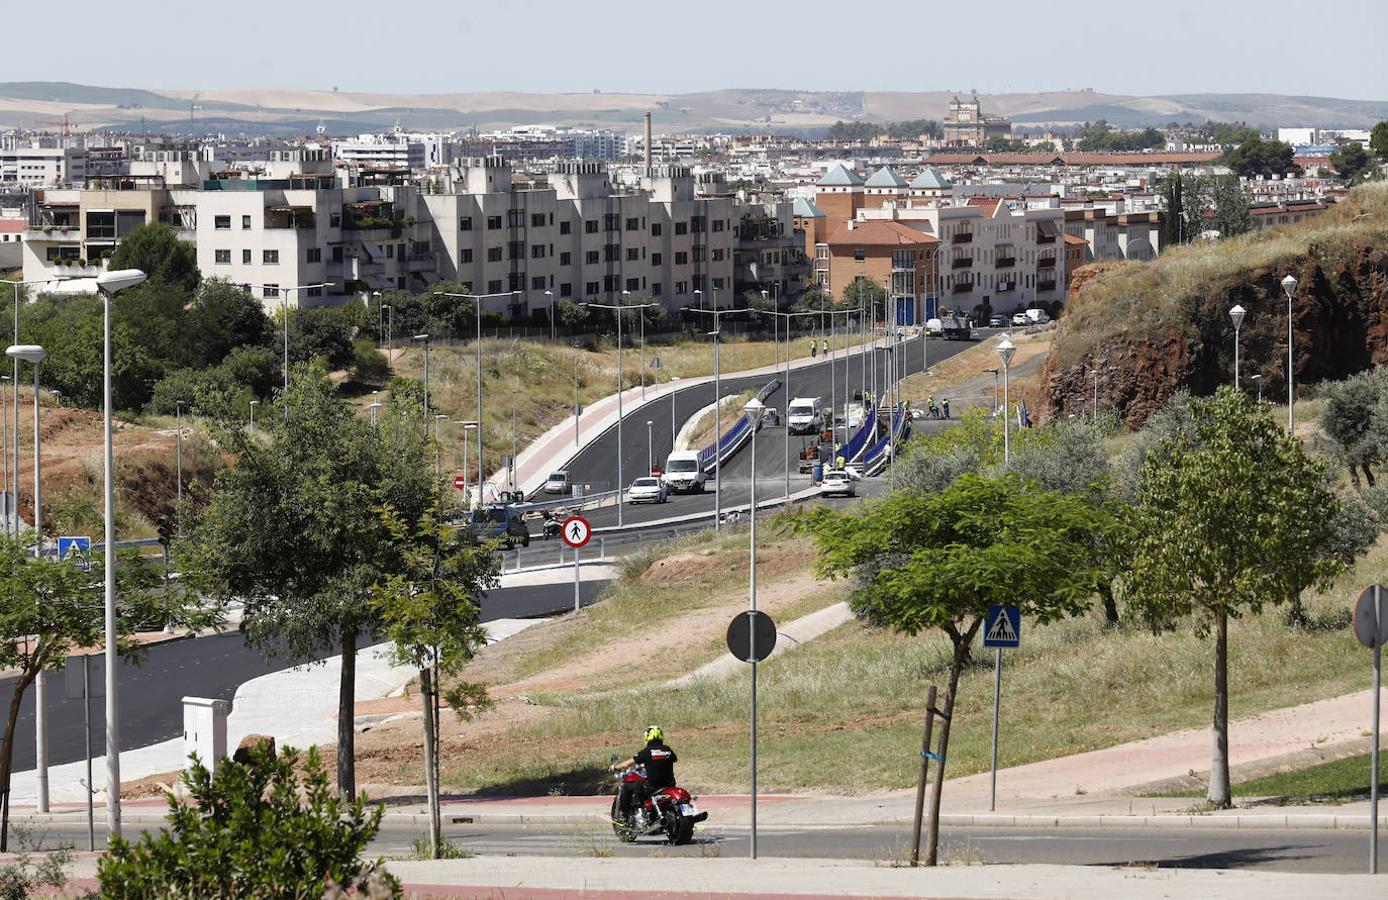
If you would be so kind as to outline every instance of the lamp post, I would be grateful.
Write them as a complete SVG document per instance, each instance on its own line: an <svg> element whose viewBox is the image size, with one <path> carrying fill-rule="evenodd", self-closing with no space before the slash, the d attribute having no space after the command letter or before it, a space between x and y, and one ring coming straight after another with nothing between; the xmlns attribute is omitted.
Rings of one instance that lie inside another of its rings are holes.
<svg viewBox="0 0 1388 900"><path fill-rule="evenodd" d="M1251 376L1250 380L1254 381L1256 383L1257 393L1257 402L1261 404L1262 390L1262 380L1263 376L1260 374L1256 374Z"/></svg>
<svg viewBox="0 0 1388 900"><path fill-rule="evenodd" d="M37 560L42 554L41 490L40 415L40 364L47 354L43 347L35 345L12 345L5 352L17 363L22 360L32 364L34 373L33 416L34 450L34 555ZM41 671L35 680L35 735L37 812L46 813L49 809L48 750L46 715L46 681Z"/></svg>
<svg viewBox="0 0 1388 900"><path fill-rule="evenodd" d="M4 531L6 535L10 535L10 504L11 488L9 464L9 436L8 417L4 414L8 407L8 392L12 380L10 375L1 375L0 380L0 470L3 470L4 494L4 508L3 513L5 518Z"/></svg>
<svg viewBox="0 0 1388 900"><path fill-rule="evenodd" d="M435 474L436 488L441 481L440 432L440 426L442 421L450 419L447 414L437 414L433 417L434 423L435 463Z"/></svg>
<svg viewBox="0 0 1388 900"><path fill-rule="evenodd" d="M19 536L18 515L20 434L19 411L19 359L15 357L13 361L12 386L14 391L12 411L13 415L12 435L13 439L13 480L14 494L12 535ZM19 345L19 307L22 288L32 285L46 284L56 280L68 280L60 277L55 278L35 279L10 282L13 292L13 345ZM6 452L7 448L0 448L0 453ZM7 518L11 511L7 510Z"/></svg>
<svg viewBox="0 0 1388 900"><path fill-rule="evenodd" d="M412 335L411 342L423 342L424 352L423 379L423 414L427 426L430 406L429 401L429 369L431 342L429 332Z"/></svg>
<svg viewBox="0 0 1388 900"><path fill-rule="evenodd" d="M546 290L542 293L549 299L548 312L551 328L551 342L557 341L556 322L556 313L554 296L552 290Z"/></svg>
<svg viewBox="0 0 1388 900"><path fill-rule="evenodd" d="M640 333L639 344L640 366L640 383L642 400L646 398L646 387L645 376L646 368L644 350L644 312L640 312L638 317ZM631 292L628 290L624 290L620 292L624 298L630 296ZM646 306L652 306L656 304L648 304ZM627 302L623 300L624 305ZM645 306L640 308L644 310Z"/></svg>
<svg viewBox="0 0 1388 900"><path fill-rule="evenodd" d="M97 279L97 286L103 300L103 454L104 530L103 547L104 569L104 636L105 640L107 792L106 821L108 837L121 837L119 713L117 682L117 643L115 581L115 534L113 432L111 391L111 302L116 293L144 282L148 276L138 269L104 271Z"/></svg>
<svg viewBox="0 0 1388 900"><path fill-rule="evenodd" d="M575 350L574 359L574 402L573 406L574 426L575 447L580 446L580 422L581 410L579 388L579 365L581 357L579 352L580 342L575 339L573 345Z"/></svg>
<svg viewBox="0 0 1388 900"><path fill-rule="evenodd" d="M1005 467L1010 461L1010 439L1009 435L1010 399L1008 394L1009 368L1016 349L1009 336L1005 335L1002 341L997 348L997 352L1002 364L1003 372L1003 411L1004 433L1004 453Z"/></svg>
<svg viewBox="0 0 1388 900"><path fill-rule="evenodd" d="M283 325L283 348L284 390L288 392L289 366L289 335L288 331L289 319L289 311L288 300L289 292L304 289L330 287L330 283L294 285L276 288L280 295L282 303ZM285 413L287 419L288 409L286 405Z"/></svg>
<svg viewBox="0 0 1388 900"><path fill-rule="evenodd" d="M755 614L757 610L756 545L756 453L757 435L766 407L754 397L744 405L744 412L752 428L749 516L749 617L751 681L750 688L749 734L750 750L751 859L757 857L756 826L757 764L757 667L755 641Z"/></svg>
<svg viewBox="0 0 1388 900"><path fill-rule="evenodd" d="M1288 388L1288 434L1294 434L1294 375L1293 368L1294 364L1293 347L1293 299L1298 282L1294 276L1289 274L1280 281L1287 299L1287 326L1288 348L1287 376Z"/></svg>
<svg viewBox="0 0 1388 900"><path fill-rule="evenodd" d="M622 313L628 309L642 310L655 304L601 304L585 301L583 305L590 308L606 309L614 312L617 332L617 392L619 411L617 432L618 440L617 467L617 500L618 526L623 527L623 490L623 425L624 413L622 377Z"/></svg>
<svg viewBox="0 0 1388 900"><path fill-rule="evenodd" d="M993 374L995 379L994 413L996 414L1000 407L1000 379L1001 369L997 368L986 368L985 372Z"/></svg>
<svg viewBox="0 0 1388 900"><path fill-rule="evenodd" d="M653 424L652 420L646 420L647 431L648 459L647 474L651 474L654 470L653 459L653 432L652 428Z"/></svg>
<svg viewBox="0 0 1388 900"><path fill-rule="evenodd" d="M176 405L176 493L175 516L175 532L178 537L182 537L181 526L182 480L182 441L181 408L185 401L177 400Z"/></svg>
<svg viewBox="0 0 1388 900"><path fill-rule="evenodd" d="M1235 331L1234 344L1234 386L1237 391L1240 387L1240 330L1247 311L1240 305L1235 305L1230 309L1229 314Z"/></svg>
<svg viewBox="0 0 1388 900"><path fill-rule="evenodd" d="M715 531L721 530L721 404L722 400L721 387L721 354L720 333L721 311L716 305L716 290L713 310L698 309L689 311L710 314L714 317L714 329L706 334L713 338L714 346L715 380L715 401L714 405L715 419L714 463L715 475ZM696 289L695 293L700 295L702 305L702 291Z"/></svg>
<svg viewBox="0 0 1388 900"><path fill-rule="evenodd" d="M1094 367L1092 372L1094 385L1093 390L1093 416L1092 421L1097 423L1099 379L1099 371L1106 363L1106 359L1100 358L1094 359Z"/></svg>
<svg viewBox="0 0 1388 900"><path fill-rule="evenodd" d="M257 400L252 400L249 404L249 430L253 432L254 426L254 417L255 407L260 404L261 401Z"/></svg>
<svg viewBox="0 0 1388 900"><path fill-rule="evenodd" d="M483 479L483 431L482 427L483 411L481 342L481 324L482 302L499 297L514 297L516 292L499 292L488 294L445 293L441 295L457 299L469 299L474 302L476 315L476 411L478 479L477 477L479 501L481 497L481 487Z"/></svg>
<svg viewBox="0 0 1388 900"><path fill-rule="evenodd" d="M517 490L516 475L517 439L517 389L513 387L511 391L512 403L512 436L511 446L512 452L508 468L510 477L511 488L513 492Z"/></svg>
<svg viewBox="0 0 1388 900"><path fill-rule="evenodd" d="M479 423L475 421L466 421L462 423L464 440L462 465L463 497L465 508L471 509L472 506L468 492L468 471L469 441L469 432L479 427ZM480 477L480 462L479 464L479 479Z"/></svg>

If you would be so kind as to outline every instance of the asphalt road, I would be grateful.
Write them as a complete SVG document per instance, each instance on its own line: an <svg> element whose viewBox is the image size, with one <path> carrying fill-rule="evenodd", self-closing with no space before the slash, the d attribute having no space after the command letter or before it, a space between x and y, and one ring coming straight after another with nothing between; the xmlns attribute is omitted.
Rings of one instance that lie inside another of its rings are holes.
<svg viewBox="0 0 1388 900"><path fill-rule="evenodd" d="M1067 829L1037 828L947 828L942 831L940 854L942 862L981 864L1043 864L1219 869L1257 869L1288 872L1360 874L1366 869L1367 834L1361 831L1182 828L1142 828ZM481 856L644 856L745 857L749 851L748 831L701 824L691 845L672 848L656 837L628 845L616 842L609 827L597 823L580 825L479 826L450 823L445 815L444 837ZM841 827L829 826L813 828L762 828L757 836L760 856L875 860L884 865L903 864L909 857L910 828L874 826ZM414 840L425 837L425 827L386 821L367 852L388 857L410 857ZM74 819L41 828L44 847L64 845L87 849L86 822ZM133 840L144 826L126 821L126 837ZM97 817L97 847L104 845L104 827Z"/></svg>
<svg viewBox="0 0 1388 900"><path fill-rule="evenodd" d="M268 658L245 644L238 631L217 635L153 645L139 667L123 661L119 673L123 748L132 749L177 737L182 733L182 698L189 695L231 701L238 687L248 680L292 666L299 661L282 654ZM50 766L84 759L82 698L67 699L63 674L49 675L47 696ZM502 588L491 592L482 603L481 620L540 617L572 608L572 583L549 585ZM14 771L24 771L35 767L33 687L25 693L16 727ZM91 700L92 751L99 756L105 750L104 698L96 697ZM592 604L607 581L584 581L581 587L581 603ZM15 678L0 679L0 709L7 710L14 688ZM94 665L92 679L94 685L104 679Z"/></svg>
<svg viewBox="0 0 1388 900"><path fill-rule="evenodd" d="M633 404L624 411L622 435L622 480L627 484L647 470L648 458L661 465L673 447L672 414L676 432L688 419L714 402L714 385L708 384L683 390L643 405ZM791 493L808 486L807 477L797 473L795 456L804 445L805 437L789 435L784 427L766 427L758 436L757 485L759 498L784 495L788 468ZM850 394L872 385L871 369L864 365L861 353L836 358L832 376L828 361L791 372L789 398L808 396L837 397L841 409L845 396L845 383ZM611 490L617 482L618 431L615 426L584 448L567 468L571 482L590 484L593 490ZM697 512L711 513L715 506L715 485L711 475L705 495L675 495L665 504L625 505L620 516L623 526ZM748 503L752 456L748 445L722 466L723 507ZM976 344L935 339L929 342L929 365L934 365ZM763 386L778 376L768 375L722 379L724 397ZM921 371L921 339L901 343L902 376ZM596 528L617 526L617 507L606 507L584 514ZM789 399L783 384L764 401L783 413ZM879 385L886 383L887 353L878 352ZM722 424L726 430L736 418L731 412ZM997 329L980 330L982 337L991 336ZM648 444L646 422L652 422Z"/></svg>

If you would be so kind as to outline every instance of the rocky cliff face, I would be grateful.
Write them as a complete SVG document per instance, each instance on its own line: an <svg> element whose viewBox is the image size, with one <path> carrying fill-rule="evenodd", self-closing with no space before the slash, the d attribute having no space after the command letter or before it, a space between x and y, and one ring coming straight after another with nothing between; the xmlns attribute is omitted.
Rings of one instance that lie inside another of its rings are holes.
<svg viewBox="0 0 1388 900"><path fill-rule="evenodd" d="M1179 250L1176 254L1192 254L1161 270L1164 260L1099 273L1076 294L1072 308L1078 315L1061 317L1055 346L1042 379L1048 418L1092 409L1097 370L1100 409L1115 409L1130 427L1138 427L1180 387L1200 396L1233 381L1235 335L1228 311L1237 304L1247 311L1239 336L1241 387L1256 393L1260 374L1264 398L1285 402L1287 386L1287 302L1279 282L1289 272L1299 280L1293 303L1293 367L1296 387L1351 374L1388 361L1388 242L1382 239L1382 223L1378 232L1336 233L1339 240L1324 245L1309 234L1298 254L1286 253L1285 236L1250 240L1246 254L1237 245L1208 249L1235 257L1207 265L1195 265L1200 250ZM1145 290L1164 295L1162 302L1145 302L1136 295ZM1120 304L1118 308L1095 309L1095 303ZM1134 267L1146 265L1154 271L1134 273ZM1341 214L1341 232L1350 216Z"/></svg>

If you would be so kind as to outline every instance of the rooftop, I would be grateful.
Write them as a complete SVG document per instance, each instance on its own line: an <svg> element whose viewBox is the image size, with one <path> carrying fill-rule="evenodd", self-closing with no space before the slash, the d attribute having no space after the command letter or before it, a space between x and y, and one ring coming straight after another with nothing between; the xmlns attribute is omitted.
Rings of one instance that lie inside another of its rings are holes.
<svg viewBox="0 0 1388 900"><path fill-rule="evenodd" d="M829 170L816 184L821 187L833 187L862 186L864 183L861 177L841 163L839 163Z"/></svg>
<svg viewBox="0 0 1388 900"><path fill-rule="evenodd" d="M889 166L884 166L875 173L866 181L865 186L871 188L906 188L908 183Z"/></svg>
<svg viewBox="0 0 1388 900"><path fill-rule="evenodd" d="M895 221L870 221L852 223L854 228L846 224L837 230L827 241L830 246L852 247L869 246L894 246L934 245L939 243L938 239L921 231Z"/></svg>

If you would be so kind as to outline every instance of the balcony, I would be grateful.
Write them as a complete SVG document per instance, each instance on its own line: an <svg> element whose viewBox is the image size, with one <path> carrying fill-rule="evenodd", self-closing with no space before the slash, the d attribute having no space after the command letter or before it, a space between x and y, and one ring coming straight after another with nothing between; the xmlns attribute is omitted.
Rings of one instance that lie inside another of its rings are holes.
<svg viewBox="0 0 1388 900"><path fill-rule="evenodd" d="M316 227L316 220L312 208L305 206L272 206L265 209L264 218L264 228L269 229L312 229Z"/></svg>
<svg viewBox="0 0 1388 900"><path fill-rule="evenodd" d="M1056 287L1056 281L1054 280L1037 281L1037 288L1038 292L1053 291Z"/></svg>
<svg viewBox="0 0 1388 900"><path fill-rule="evenodd" d="M973 236L971 232L960 232L953 235L951 239L952 243L957 244L964 244L971 243L973 239Z"/></svg>
<svg viewBox="0 0 1388 900"><path fill-rule="evenodd" d="M1051 235L1039 234L1035 242L1039 245L1047 245L1055 243L1055 236Z"/></svg>
<svg viewBox="0 0 1388 900"><path fill-rule="evenodd" d="M970 258L956 258L951 261L951 269L960 269L971 268L973 264L973 260Z"/></svg>
<svg viewBox="0 0 1388 900"><path fill-rule="evenodd" d="M953 285L952 292L956 294L961 294L970 293L974 286L970 283L961 283Z"/></svg>
<svg viewBox="0 0 1388 900"><path fill-rule="evenodd" d="M1054 257L1042 257L1037 259L1036 265L1038 269L1047 268L1054 268L1056 261Z"/></svg>
<svg viewBox="0 0 1388 900"><path fill-rule="evenodd" d="M995 263L995 268L1003 269L1013 267L1016 262L1015 257L1009 256L1004 257L998 257Z"/></svg>
<svg viewBox="0 0 1388 900"><path fill-rule="evenodd" d="M81 230L78 226L44 225L31 225L24 233L24 241L55 241L80 242L83 238Z"/></svg>

